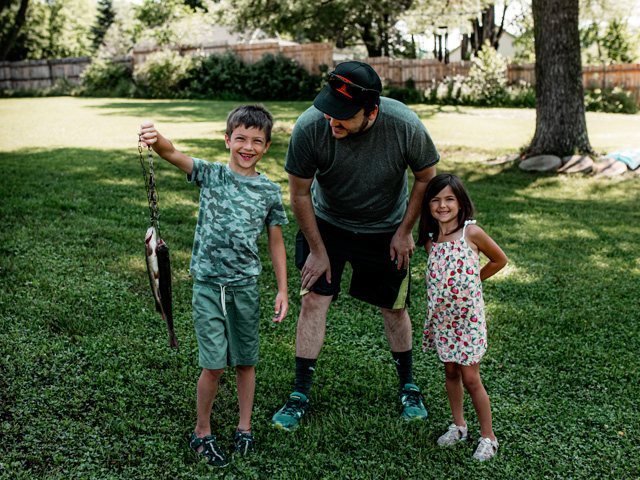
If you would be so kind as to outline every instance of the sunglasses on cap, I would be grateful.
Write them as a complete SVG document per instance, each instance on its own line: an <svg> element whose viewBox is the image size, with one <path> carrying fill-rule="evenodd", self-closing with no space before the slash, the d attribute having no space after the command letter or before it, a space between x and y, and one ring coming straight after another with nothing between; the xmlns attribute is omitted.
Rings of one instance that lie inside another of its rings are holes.
<svg viewBox="0 0 640 480"><path fill-rule="evenodd" d="M328 83L331 88L353 99L372 98L380 95L379 90L368 89L351 82L347 79L332 72L329 75Z"/></svg>

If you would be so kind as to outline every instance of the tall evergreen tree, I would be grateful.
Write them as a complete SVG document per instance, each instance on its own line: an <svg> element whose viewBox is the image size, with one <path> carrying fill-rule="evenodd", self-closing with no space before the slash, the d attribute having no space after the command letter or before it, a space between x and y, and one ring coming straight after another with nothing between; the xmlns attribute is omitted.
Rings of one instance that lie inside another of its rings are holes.
<svg viewBox="0 0 640 480"><path fill-rule="evenodd" d="M114 21L115 17L115 13L113 9L113 4L112 0L98 0L97 4L98 12L96 23L92 28L93 42L95 48L97 49L102 43L105 35L109 27Z"/></svg>

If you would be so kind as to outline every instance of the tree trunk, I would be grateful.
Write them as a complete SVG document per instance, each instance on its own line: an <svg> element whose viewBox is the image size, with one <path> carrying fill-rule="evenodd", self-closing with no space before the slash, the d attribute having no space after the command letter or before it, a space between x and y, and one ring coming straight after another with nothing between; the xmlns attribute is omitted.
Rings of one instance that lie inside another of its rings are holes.
<svg viewBox="0 0 640 480"><path fill-rule="evenodd" d="M15 19L13 27L9 31L6 38L4 40L0 35L0 61L5 61L14 45L20 31L26 20L26 13L29 1L30 0L21 0L20 7ZM2 9L4 9L10 2L3 2Z"/></svg>
<svg viewBox="0 0 640 480"><path fill-rule="evenodd" d="M536 62L535 66L536 88L536 130L532 142L524 151L525 156L548 154L563 156L576 153L591 154L595 153L589 143L586 124L578 23L579 17L579 0L532 0Z"/></svg>
<svg viewBox="0 0 640 480"><path fill-rule="evenodd" d="M499 41L503 33L506 14L507 6L504 7L501 23L496 31L495 18L495 5L491 4L481 12L481 20L476 18L471 21L472 27L472 33L469 35L465 34L463 37L463 44L465 44L462 57L463 60L469 58L471 54L476 55L482 48L485 42L489 42L494 49L498 50ZM472 52L465 59L466 50L470 44Z"/></svg>
<svg viewBox="0 0 640 480"><path fill-rule="evenodd" d="M370 24L361 24L362 30L361 34L361 38L366 47L368 56L371 57L376 57L383 56L383 51L381 45L380 38L375 34L377 33L374 29Z"/></svg>

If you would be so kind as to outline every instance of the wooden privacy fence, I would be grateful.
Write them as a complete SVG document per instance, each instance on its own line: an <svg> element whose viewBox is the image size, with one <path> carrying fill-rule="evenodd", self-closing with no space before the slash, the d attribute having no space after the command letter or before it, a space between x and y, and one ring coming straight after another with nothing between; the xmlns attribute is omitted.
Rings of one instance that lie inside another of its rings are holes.
<svg viewBox="0 0 640 480"><path fill-rule="evenodd" d="M197 47L178 47L172 48L182 55L201 55L222 54L230 50L238 55L243 62L250 64L259 60L266 54L281 54L294 59L304 68L311 73L320 73L319 66L323 64L332 66L333 45L329 43L296 44L290 45L271 42L248 44L229 44L225 42L202 45ZM0 62L0 89L10 90L47 88L53 86L58 79L65 78L75 85L79 84L81 80L80 75L91 62L91 57L78 57L59 59L22 61L18 62ZM134 49L132 56L119 57L116 61L128 64L132 68L136 65L144 63L147 57L161 48L148 49L147 48Z"/></svg>
<svg viewBox="0 0 640 480"><path fill-rule="evenodd" d="M0 89L10 90L50 88L60 79L65 78L73 84L78 85L81 80L80 75L92 61L91 57L76 57L69 58L12 62L0 62ZM119 57L114 61L131 65L131 57Z"/></svg>
<svg viewBox="0 0 640 480"><path fill-rule="evenodd" d="M374 57L363 60L374 67L386 85L399 86L404 86L406 81L411 78L415 83L416 88L423 89L431 87L445 77L453 77L457 75L467 76L472 63L468 61L454 62L445 65L436 60L426 59L404 60L393 60L386 57ZM640 105L640 64L619 64L609 65L583 66L583 86L589 89L615 87L619 86L632 93L635 102ZM507 69L507 76L509 84L515 84L522 81L535 86L535 64L518 65L510 64Z"/></svg>
<svg viewBox="0 0 640 480"><path fill-rule="evenodd" d="M333 66L333 47L331 43L318 43L286 45L276 42L269 42L249 44L230 44L223 42L191 47L174 47L182 55L201 55L222 54L230 50L237 54L245 63L251 64L262 58L264 54L281 54L294 59L310 73L319 73L319 66L323 64ZM14 62L0 62L0 88L7 90L47 88L55 84L58 79L67 78L71 83L79 84L82 71L92 62L90 57ZM412 79L419 90L429 88L446 77L467 76L473 62L465 61L446 64L430 59L394 60L387 57L372 57L363 60L375 68L386 86L404 86L407 80ZM617 65L583 66L583 85L588 89L620 86L632 93L636 103L640 104L640 64L621 64ZM507 75L510 85L523 81L535 86L535 69L533 63L523 65L508 65ZM135 48L132 56L122 57L116 60L133 66L144 63L147 57L159 48Z"/></svg>
<svg viewBox="0 0 640 480"><path fill-rule="evenodd" d="M45 60L35 60L12 62L0 62L0 88L5 90L36 89L47 88L53 86L59 78L67 78L71 83L78 84L80 81L80 75L91 62L91 57L76 57L74 58L53 59Z"/></svg>
<svg viewBox="0 0 640 480"><path fill-rule="evenodd" d="M172 48L182 55L201 55L208 56L214 54L223 54L231 49L245 64L252 64L261 59L265 54L282 55L294 59L310 73L320 73L319 66L324 64L329 66L333 65L333 45L329 43L320 43L298 44L289 45L276 42L266 42L247 44L229 44L224 42L191 47L180 47ZM133 61L134 65L142 64L151 53L160 49L159 47L146 49L138 48L133 50Z"/></svg>

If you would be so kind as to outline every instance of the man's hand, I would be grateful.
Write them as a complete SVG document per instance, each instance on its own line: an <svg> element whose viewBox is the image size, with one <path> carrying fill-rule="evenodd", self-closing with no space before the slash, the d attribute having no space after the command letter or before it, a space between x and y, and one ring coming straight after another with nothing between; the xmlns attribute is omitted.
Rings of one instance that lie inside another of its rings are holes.
<svg viewBox="0 0 640 480"><path fill-rule="evenodd" d="M326 252L323 249L322 253L310 253L307 258L305 263L301 271L301 290L309 290L314 283L324 274L326 274L327 283L331 283L331 268L329 258Z"/></svg>
<svg viewBox="0 0 640 480"><path fill-rule="evenodd" d="M397 264L397 269L408 269L410 259L413 255L415 248L415 243L412 234L403 234L398 231L393 237L390 246L391 261L396 260Z"/></svg>

